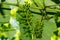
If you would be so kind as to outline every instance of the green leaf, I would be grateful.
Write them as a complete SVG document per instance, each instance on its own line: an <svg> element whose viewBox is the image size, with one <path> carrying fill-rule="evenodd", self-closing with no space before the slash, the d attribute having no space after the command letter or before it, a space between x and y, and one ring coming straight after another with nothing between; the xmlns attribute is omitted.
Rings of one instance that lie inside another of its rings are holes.
<svg viewBox="0 0 60 40"><path fill-rule="evenodd" d="M52 20L46 21L48 20L43 20L44 27L43 28L42 36L42 40L52 40L50 39L53 33L57 28L56 24L53 18Z"/></svg>

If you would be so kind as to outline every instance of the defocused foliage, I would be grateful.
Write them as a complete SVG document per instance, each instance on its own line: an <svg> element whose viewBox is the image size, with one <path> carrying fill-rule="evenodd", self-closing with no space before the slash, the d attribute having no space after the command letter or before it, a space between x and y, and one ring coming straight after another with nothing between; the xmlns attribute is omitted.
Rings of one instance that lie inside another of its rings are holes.
<svg viewBox="0 0 60 40"><path fill-rule="evenodd" d="M16 39L14 40L19 40L19 39L20 38L20 40L52 40L52 39L55 40L53 39L57 40L58 39L59 40L60 40L59 37L60 39L60 31L59 32L55 32L58 31L57 28L60 30L59 27L60 27L60 0L24 0L26 1L22 0L24 1L20 0L1 0L0 5L0 32L1 34L3 33L7 34L7 38L10 40ZM18 37L14 37L15 32L16 34L16 30L14 30L14 29L9 22L11 15L13 18L17 18L16 19L19 23L19 27L21 34L19 35L20 37L18 38ZM56 34L59 34L59 35L56 36ZM5 38L1 36L3 35L0 36L0 37ZM13 6L12 7L12 8L9 7ZM18 9L15 8L18 7ZM17 13L16 11L17 9ZM56 39L54 38L58 38ZM14 11L11 11L12 10Z"/></svg>
<svg viewBox="0 0 60 40"><path fill-rule="evenodd" d="M58 4L60 3L60 0L51 0L54 2Z"/></svg>

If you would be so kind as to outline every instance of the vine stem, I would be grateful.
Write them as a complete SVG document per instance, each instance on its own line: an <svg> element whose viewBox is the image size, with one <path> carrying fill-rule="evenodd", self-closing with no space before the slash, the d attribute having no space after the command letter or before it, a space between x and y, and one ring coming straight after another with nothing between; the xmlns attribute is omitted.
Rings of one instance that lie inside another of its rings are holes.
<svg viewBox="0 0 60 40"><path fill-rule="evenodd" d="M19 6L19 0L17 0L17 4L15 5Z"/></svg>
<svg viewBox="0 0 60 40"><path fill-rule="evenodd" d="M0 4L11 5L21 7L20 6L20 4L16 4L4 2L2 4L0 1ZM57 4L53 5L46 6L44 7L48 8L52 6L60 6L60 4ZM44 8L34 7L31 6L31 8L38 9L42 9ZM19 2L18 1L18 3L19 3ZM18 5L19 5L19 6L18 6Z"/></svg>

